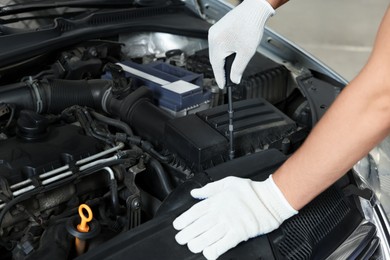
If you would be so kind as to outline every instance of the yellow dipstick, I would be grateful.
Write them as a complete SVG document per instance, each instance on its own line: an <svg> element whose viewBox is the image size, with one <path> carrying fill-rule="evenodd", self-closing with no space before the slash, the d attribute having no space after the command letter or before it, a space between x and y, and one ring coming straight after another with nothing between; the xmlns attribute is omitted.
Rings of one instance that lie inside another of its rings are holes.
<svg viewBox="0 0 390 260"><path fill-rule="evenodd" d="M80 215L81 220L80 224L77 225L77 231L85 233L89 231L88 221L89 222L92 220L93 216L92 210L89 206L85 204L81 204L78 209L79 217ZM77 254L78 255L80 255L84 253L86 245L86 241L80 239L76 237L75 240L75 246ZM88 215L86 216L83 211L84 209L86 210Z"/></svg>

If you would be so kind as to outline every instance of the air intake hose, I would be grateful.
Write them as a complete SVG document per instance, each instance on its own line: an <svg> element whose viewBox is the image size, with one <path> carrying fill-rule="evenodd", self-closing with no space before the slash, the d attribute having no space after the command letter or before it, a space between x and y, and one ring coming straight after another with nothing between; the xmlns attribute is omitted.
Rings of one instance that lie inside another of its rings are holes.
<svg viewBox="0 0 390 260"><path fill-rule="evenodd" d="M57 114L69 107L75 105L91 107L99 111L104 111L118 118L132 126L138 135L149 140L159 141L164 140L164 130L165 122L173 118L169 114L156 106L152 102L152 92L146 87L140 87L130 93L123 93L123 95L113 95L113 90L118 89L113 80L96 79L92 80L74 80L48 79L39 81L28 81L20 83L3 86L0 89L0 103L16 105L17 110L25 109L34 111L41 114L50 113Z"/></svg>
<svg viewBox="0 0 390 260"><path fill-rule="evenodd" d="M112 81L99 79L93 80L80 80L76 81L72 80L63 80L58 79L54 80L28 81L25 82L2 86L0 90L0 103L10 104L14 104L18 110L25 109L32 110L41 113L59 113L66 108L73 105L78 105L92 107L101 110L101 103L105 92L112 87Z"/></svg>
<svg viewBox="0 0 390 260"><path fill-rule="evenodd" d="M159 142L164 139L164 135L165 123L173 117L169 114L156 106L151 102L152 98L152 92L147 87L143 86L133 91L132 93L121 99L113 98L111 92L103 102L104 108L109 114L117 116L123 121L130 125L135 130L136 134L151 141L156 145L156 139Z"/></svg>

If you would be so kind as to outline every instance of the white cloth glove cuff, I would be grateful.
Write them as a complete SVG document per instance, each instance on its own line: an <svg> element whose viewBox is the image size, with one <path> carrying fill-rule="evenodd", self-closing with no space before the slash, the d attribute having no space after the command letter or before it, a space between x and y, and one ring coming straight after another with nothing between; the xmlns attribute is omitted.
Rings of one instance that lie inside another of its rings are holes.
<svg viewBox="0 0 390 260"><path fill-rule="evenodd" d="M285 220L298 213L298 211L293 208L286 199L283 194L274 182L271 174L268 179L263 182L254 182L256 192L260 198L264 202L272 202L266 204L269 211L275 218L280 224Z"/></svg>
<svg viewBox="0 0 390 260"><path fill-rule="evenodd" d="M271 5L265 0L245 0L244 3L249 5L248 10L252 10L254 12L248 12L255 25L259 26L259 29L264 26L269 17L273 16L275 13L275 11Z"/></svg>

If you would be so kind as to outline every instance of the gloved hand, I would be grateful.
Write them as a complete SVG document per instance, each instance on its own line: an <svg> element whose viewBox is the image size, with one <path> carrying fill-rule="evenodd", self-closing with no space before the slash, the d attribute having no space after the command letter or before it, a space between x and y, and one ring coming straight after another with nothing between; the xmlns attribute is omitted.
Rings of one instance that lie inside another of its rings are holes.
<svg viewBox="0 0 390 260"><path fill-rule="evenodd" d="M225 87L225 80L224 61L226 57L233 53L236 53L236 57L232 65L231 73L230 77L233 83L239 84L244 70L255 52L261 40L263 33L265 24L268 18L274 14L275 12L271 5L265 0L245 0L223 17L209 29L209 34L208 38L209 44L209 55L215 78L218 85L221 89Z"/></svg>
<svg viewBox="0 0 390 260"><path fill-rule="evenodd" d="M190 251L194 253L199 253L203 251L204 256L208 259L216 259L221 255L241 242L253 237L270 232L279 227L282 222L288 218L298 213L295 209L292 208L283 195L270 176L265 182L257 182L246 179L234 177L228 177L216 182L210 183L201 188L192 190L191 195L195 198L204 200L196 204L173 221L173 225L176 230L181 230L175 237L176 241L182 245L187 244Z"/></svg>

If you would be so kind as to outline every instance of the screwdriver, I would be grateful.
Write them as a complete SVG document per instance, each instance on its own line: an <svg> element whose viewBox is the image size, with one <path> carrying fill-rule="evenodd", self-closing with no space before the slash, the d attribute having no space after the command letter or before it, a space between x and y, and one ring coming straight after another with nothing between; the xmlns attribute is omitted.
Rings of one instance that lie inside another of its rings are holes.
<svg viewBox="0 0 390 260"><path fill-rule="evenodd" d="M225 58L225 62L224 66L225 72L225 83L228 94L228 113L229 123L228 127L229 133L229 158L230 160L234 159L234 152L235 154L234 148L233 121L233 115L234 111L233 110L232 91L232 87L236 85L231 81L231 80L230 76L232 64L235 58L236 54L234 53Z"/></svg>

